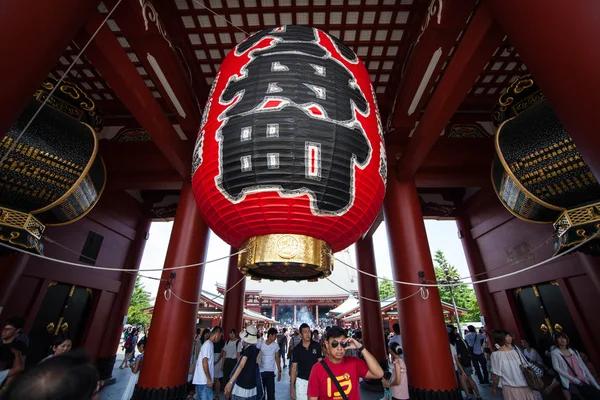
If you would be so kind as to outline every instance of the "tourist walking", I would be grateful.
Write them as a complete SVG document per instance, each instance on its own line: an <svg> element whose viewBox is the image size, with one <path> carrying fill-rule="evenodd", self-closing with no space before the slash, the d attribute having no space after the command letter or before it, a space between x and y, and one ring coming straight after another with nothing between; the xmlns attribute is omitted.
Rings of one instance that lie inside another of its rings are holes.
<svg viewBox="0 0 600 400"><path fill-rule="evenodd" d="M287 332L287 328L284 327L281 332L281 333L277 335L277 342L279 346L279 353L280 357L283 361L283 368L287 367L286 363L287 347L288 341Z"/></svg>
<svg viewBox="0 0 600 400"><path fill-rule="evenodd" d="M213 387L214 395L214 399L217 400L219 399L221 388L221 383L223 376L223 366L224 348L225 342L222 336L221 339L214 343L214 349L213 347L215 361L214 362L214 389Z"/></svg>
<svg viewBox="0 0 600 400"><path fill-rule="evenodd" d="M231 394L233 400L258 400L263 398L263 391L257 362L259 351L256 346L258 339L258 332L255 326L250 325L240 333L240 337L247 345L242 352L241 358L225 388L225 393L227 397Z"/></svg>
<svg viewBox="0 0 600 400"><path fill-rule="evenodd" d="M223 333L221 326L216 326L209 332L208 339L204 341L197 358L197 362L192 382L196 387L196 400L213 400L214 368L215 361L214 356L214 343L215 343L221 340Z"/></svg>
<svg viewBox="0 0 600 400"><path fill-rule="evenodd" d="M552 364L554 369L559 375L565 398L573 394L587 400L600 399L600 386L587 367L578 352L570 347L569 338L565 333L560 332L554 336L555 348L551 351Z"/></svg>
<svg viewBox="0 0 600 400"><path fill-rule="evenodd" d="M290 398L300 400L307 400L308 382L312 367L322 359L321 347L320 344L312 340L310 327L304 322L300 327L300 334L301 342L292 350L292 354L290 374Z"/></svg>
<svg viewBox="0 0 600 400"><path fill-rule="evenodd" d="M131 365L132 376L130 377L126 387L122 395L121 400L129 400L132 398L134 390L139 378L139 372L142 365L145 348L145 340L140 340L137 345L137 347L139 354L135 357L135 361Z"/></svg>
<svg viewBox="0 0 600 400"><path fill-rule="evenodd" d="M241 340L237 339L237 333L236 329L231 329L229 333L229 340L225 344L224 351L225 353L223 367L223 376L224 382L229 382L232 372L237 362L240 357L242 350L242 345Z"/></svg>
<svg viewBox="0 0 600 400"><path fill-rule="evenodd" d="M382 379L383 371L379 363L371 353L363 345L353 338L347 338L341 328L334 326L328 332L326 338L326 344L329 356L313 366L311 371L308 384L308 400L332 400L346 397L349 400L359 400L360 378L367 379ZM346 349L355 349L364 359L344 355Z"/></svg>
<svg viewBox="0 0 600 400"><path fill-rule="evenodd" d="M260 370L262 382L267 396L267 400L275 400L275 370L277 370L277 381L281 381L281 369L279 353L279 346L276 341L277 335L277 330L274 328L270 328L267 333L267 339L257 345L257 347L260 351Z"/></svg>
<svg viewBox="0 0 600 400"><path fill-rule="evenodd" d="M392 366L392 372L390 380L383 378L382 381L384 387L391 389L392 400L404 400L409 399L409 394L405 361L401 357L403 351L398 343L392 343L389 349L393 359Z"/></svg>
<svg viewBox="0 0 600 400"><path fill-rule="evenodd" d="M469 324L468 329L469 333L465 335L464 339L468 346L470 351L474 370L480 384L485 385L489 385L489 377L486 364L486 359L483 351L482 344L486 339L486 335L482 333L477 333L475 327Z"/></svg>
<svg viewBox="0 0 600 400"><path fill-rule="evenodd" d="M481 396L479 390L472 377L473 371L472 363L467 344L464 341L458 334L457 330L453 329L451 333L448 334L450 344L450 348L459 385L469 399L469 387L473 390L477 400L481 400Z"/></svg>
<svg viewBox="0 0 600 400"><path fill-rule="evenodd" d="M125 356L119 368L120 369L124 369L129 361L133 354L138 341L138 331L135 327L127 338L124 345L125 349Z"/></svg>
<svg viewBox="0 0 600 400"><path fill-rule="evenodd" d="M493 375L493 379L492 394L495 395L498 387L499 382L502 386L502 393L505 400L536 400L534 392L528 385L521 368L523 362L522 358L514 348L512 336L507 332L503 330L494 330L492 333L492 339L497 346L497 350L491 354L491 371Z"/></svg>

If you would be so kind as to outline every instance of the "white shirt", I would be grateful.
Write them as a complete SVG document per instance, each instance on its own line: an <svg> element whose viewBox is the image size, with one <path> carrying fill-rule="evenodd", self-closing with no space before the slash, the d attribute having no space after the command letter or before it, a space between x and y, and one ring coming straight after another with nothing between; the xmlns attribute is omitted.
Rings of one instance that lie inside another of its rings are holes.
<svg viewBox="0 0 600 400"><path fill-rule="evenodd" d="M520 368L522 361L521 357L515 349L510 351L496 351L491 354L491 372L500 377L500 382L502 386L521 387L527 387L528 385Z"/></svg>
<svg viewBox="0 0 600 400"><path fill-rule="evenodd" d="M214 378L214 345L211 340L206 340L202 346L199 354L194 374L192 383L198 385L207 385L207 377L204 371L203 364L203 359L208 358L208 370L210 374L211 380Z"/></svg>
<svg viewBox="0 0 600 400"><path fill-rule="evenodd" d="M242 341L240 340L230 340L228 341L227 341L224 347L226 354L225 358L230 359L237 359L237 352L241 353L243 349L242 346Z"/></svg>
<svg viewBox="0 0 600 400"><path fill-rule="evenodd" d="M257 348L261 349L261 359L260 372L273 372L277 371L276 360L276 354L279 350L279 347L276 341L268 345L266 341L262 341L257 344Z"/></svg>
<svg viewBox="0 0 600 400"><path fill-rule="evenodd" d="M451 355L454 366L455 371L458 371L458 366L457 368L456 360L455 356L457 355L456 346L451 344L450 345Z"/></svg>

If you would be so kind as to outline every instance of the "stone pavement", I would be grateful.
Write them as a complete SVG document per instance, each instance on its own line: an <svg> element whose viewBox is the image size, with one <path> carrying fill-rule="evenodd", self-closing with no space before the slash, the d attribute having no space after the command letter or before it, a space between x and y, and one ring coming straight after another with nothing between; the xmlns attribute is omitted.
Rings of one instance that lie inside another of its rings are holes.
<svg viewBox="0 0 600 400"><path fill-rule="evenodd" d="M129 377L133 374L129 368L121 370L118 367L123 359L124 355L121 350L117 356L117 360L113 374L116 379L116 383L105 387L101 392L99 396L100 400L120 400L122 392L127 384ZM276 387L275 391L277 400L291 400L289 393L289 374L287 368L283 370L281 382L276 382ZM479 387L484 400L502 400L501 390L496 396L491 396L491 387ZM360 395L360 400L380 400L384 394L368 392L361 388ZM224 399L224 394L220 393L220 399Z"/></svg>

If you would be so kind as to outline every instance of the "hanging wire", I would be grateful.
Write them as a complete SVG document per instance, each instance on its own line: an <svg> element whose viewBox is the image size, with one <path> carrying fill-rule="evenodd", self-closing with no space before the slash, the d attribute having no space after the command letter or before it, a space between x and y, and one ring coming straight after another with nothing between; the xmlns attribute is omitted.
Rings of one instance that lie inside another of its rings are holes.
<svg viewBox="0 0 600 400"><path fill-rule="evenodd" d="M587 239L564 252L556 256L551 257L541 262L525 268L495 277L471 282L463 282L451 284L434 284L407 282L387 279L358 269L335 257L334 254L330 254L335 260L360 273L373 277L380 280L388 280L394 283L411 286L434 287L455 287L463 285L469 285L480 284L497 280L522 273L535 268L539 267L566 255L574 251L600 235L600 232L591 236Z"/></svg>
<svg viewBox="0 0 600 400"><path fill-rule="evenodd" d="M10 153L14 150L24 134L49 100L53 94L58 88L60 84L68 74L90 44L122 1L123 0L118 0L117 2L106 16L87 42L79 52L61 77L30 119L0 160L0 167L4 164Z"/></svg>
<svg viewBox="0 0 600 400"><path fill-rule="evenodd" d="M53 262L88 269L109 271L118 272L130 272L135 271L132 269L115 268L89 265L67 261L32 253L22 249L10 246L0 242L0 246L11 250L23 253L27 255ZM203 262L192 264L173 267L165 268L143 269L135 270L140 272L150 272L163 271L176 270L196 267L212 263L232 257L245 252L247 250L243 249L239 251L226 256Z"/></svg>
<svg viewBox="0 0 600 400"><path fill-rule="evenodd" d="M206 6L199 1L197 0L193 0L194 2L195 3L204 9L210 12L216 16L223 20L230 25L249 36L250 36L250 34L224 17L220 15L214 11L210 8Z"/></svg>
<svg viewBox="0 0 600 400"><path fill-rule="evenodd" d="M171 299L171 296L175 297L175 298L184 303L194 305L199 305L205 303L205 301L192 302L192 301L185 300L176 295L169 286L164 292L164 296L167 301ZM237 285L247 278L244 276L239 280L231 287L224 290L223 294L219 293L214 297L207 301L213 301L218 298L224 296L228 292L237 286Z"/></svg>
<svg viewBox="0 0 600 400"><path fill-rule="evenodd" d="M497 270L514 265L514 262L510 262L483 272L468 276L460 278L459 279L459 280L463 280L471 278L471 279L478 276L488 274L493 271ZM554 233L543 243L535 248L522 255L522 257L524 257L534 253L541 248L547 245L552 239L556 237L556 234Z"/></svg>

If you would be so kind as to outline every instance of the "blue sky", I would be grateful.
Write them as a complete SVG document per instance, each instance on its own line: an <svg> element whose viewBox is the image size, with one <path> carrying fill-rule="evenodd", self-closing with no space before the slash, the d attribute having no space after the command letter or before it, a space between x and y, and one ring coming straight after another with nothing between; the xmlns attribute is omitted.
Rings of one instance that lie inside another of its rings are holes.
<svg viewBox="0 0 600 400"><path fill-rule="evenodd" d="M461 276L467 276L469 273L461 243L457 235L456 223L452 221L440 220L425 220L425 224L429 243L432 254L439 249L443 251L450 263L456 266ZM154 222L151 227L149 239L145 249L140 269L162 268L165 258L173 222ZM382 223L374 235L373 239L378 275L392 279L391 266L388 247L389 243L384 223ZM208 291L215 292L215 282L226 282L228 260L226 259L206 265L204 270L203 289ZM213 260L228 255L230 247L211 231L207 260ZM154 299L158 288L158 281L145 278L141 279ZM160 277L161 272L141 272L142 275ZM350 248L350 253L354 258L354 249ZM335 273L330 277L335 280Z"/></svg>

